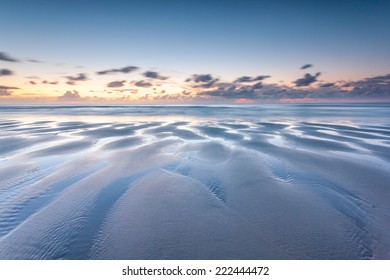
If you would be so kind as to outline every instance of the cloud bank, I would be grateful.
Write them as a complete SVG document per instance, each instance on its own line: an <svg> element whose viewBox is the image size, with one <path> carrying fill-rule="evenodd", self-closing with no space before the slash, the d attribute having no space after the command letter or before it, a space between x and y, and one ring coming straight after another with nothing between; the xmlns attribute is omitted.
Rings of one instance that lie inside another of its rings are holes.
<svg viewBox="0 0 390 280"><path fill-rule="evenodd" d="M121 100L128 102L156 101L183 102L205 102L216 103L220 102L257 103L270 101L274 102L310 100L390 100L390 74L378 75L354 81L325 81L319 78L322 72L312 73L307 73L290 81L274 83L267 83L271 75L250 75L240 76L231 80L225 80L214 74L193 74L182 84L175 81L174 77L165 76L156 71L146 71L142 73L137 73L138 78L128 83L133 87L125 88L127 81L119 79L110 82L109 80L100 85L103 89L93 89L97 96L91 97L90 93L82 98L78 91L68 91L59 97L44 96L31 92L24 92L25 89L5 84L0 86L1 96L14 99L18 96L22 99L31 96L38 96L42 99L52 100L88 102L88 101ZM45 80L41 77L25 75L23 85L35 85L37 89L42 85L59 85L58 81ZM139 70L138 66L128 66L120 68L113 68L96 72L97 75L126 74ZM61 77L66 79L66 84L75 86L82 82L90 80L90 74L84 73L79 73ZM0 52L0 61L10 62L39 63L40 61L32 59L22 61L11 56L4 52ZM14 72L7 67L0 69L0 77L13 76ZM311 64L304 64L299 69L304 70L315 67ZM114 93L122 94L119 96L111 96L103 94ZM17 94L11 92L20 89ZM83 87L89 84L85 83Z"/></svg>

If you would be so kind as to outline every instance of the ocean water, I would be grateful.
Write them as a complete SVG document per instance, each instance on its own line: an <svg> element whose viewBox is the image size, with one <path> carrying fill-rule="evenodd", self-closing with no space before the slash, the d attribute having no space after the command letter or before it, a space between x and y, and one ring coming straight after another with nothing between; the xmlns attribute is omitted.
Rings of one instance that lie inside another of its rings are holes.
<svg viewBox="0 0 390 280"><path fill-rule="evenodd" d="M390 104L276 104L240 106L0 106L0 259L390 259Z"/></svg>

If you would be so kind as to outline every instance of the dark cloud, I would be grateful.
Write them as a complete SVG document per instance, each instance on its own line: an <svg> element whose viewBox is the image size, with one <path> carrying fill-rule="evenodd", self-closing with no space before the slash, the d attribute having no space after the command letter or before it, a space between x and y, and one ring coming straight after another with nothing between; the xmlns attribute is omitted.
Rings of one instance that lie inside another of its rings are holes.
<svg viewBox="0 0 390 280"><path fill-rule="evenodd" d="M319 86L324 88L331 87L335 86L335 83L322 83L324 84L320 84Z"/></svg>
<svg viewBox="0 0 390 280"><path fill-rule="evenodd" d="M296 80L296 81L293 82L295 83L297 87L306 86L308 86L316 81L317 81L317 77L320 76L321 73L319 72L314 75L312 75L308 73L306 73L304 77Z"/></svg>
<svg viewBox="0 0 390 280"><path fill-rule="evenodd" d="M58 100L67 101L80 100L81 98L81 97L77 91L68 91L63 95L58 97Z"/></svg>
<svg viewBox="0 0 390 280"><path fill-rule="evenodd" d="M216 79L212 80L209 82L200 84L195 86L196 87L205 88L209 88L214 87L216 82L220 81L219 80L217 77Z"/></svg>
<svg viewBox="0 0 390 280"><path fill-rule="evenodd" d="M298 89L286 86L279 85L275 84L264 84L260 82L253 85L247 85L239 87L234 87L227 84L223 86L218 88L217 90L205 91L198 93L199 97L209 97L228 99L232 100L236 99L237 100L242 99L248 101L256 101L261 100L276 101L286 99L293 99L316 98L332 98L329 93L329 91L323 91L327 89L322 88L312 89L309 90L305 89Z"/></svg>
<svg viewBox="0 0 390 280"><path fill-rule="evenodd" d="M270 78L272 76L268 75L261 75L257 76L254 80L257 81L261 81L267 78Z"/></svg>
<svg viewBox="0 0 390 280"><path fill-rule="evenodd" d="M386 75L375 76L354 82L351 82L348 84L356 87L384 87L386 88L390 86L390 74L386 74Z"/></svg>
<svg viewBox="0 0 390 280"><path fill-rule="evenodd" d="M192 77L185 80L187 82L191 82L191 81L196 83L197 84L192 87L196 88L210 88L216 85L214 84L220 80L218 78L214 78L211 74L193 74Z"/></svg>
<svg viewBox="0 0 390 280"><path fill-rule="evenodd" d="M34 81L29 81L29 84L34 85L38 84Z"/></svg>
<svg viewBox="0 0 390 280"><path fill-rule="evenodd" d="M213 80L213 78L211 74L195 74L191 77L193 78L189 78L190 80L188 81L194 81L196 83L204 83L209 82Z"/></svg>
<svg viewBox="0 0 390 280"><path fill-rule="evenodd" d="M9 90L20 89L18 87L14 87L4 86L0 86L0 90Z"/></svg>
<svg viewBox="0 0 390 280"><path fill-rule="evenodd" d="M245 98L250 99L256 99L259 97L257 92L253 90L249 89L238 89L234 90L216 89L218 90L214 90L201 92L197 95L202 96L221 97L229 99Z"/></svg>
<svg viewBox="0 0 390 280"><path fill-rule="evenodd" d="M11 57L7 54L3 52L0 52L0 60L10 62L18 62L20 61L16 59Z"/></svg>
<svg viewBox="0 0 390 280"><path fill-rule="evenodd" d="M253 85L252 84L252 89L261 89L263 86L262 82L259 82L257 83Z"/></svg>
<svg viewBox="0 0 390 280"><path fill-rule="evenodd" d="M248 76L243 76L238 78L233 82L239 83L250 82L254 81L252 79L252 77Z"/></svg>
<svg viewBox="0 0 390 280"><path fill-rule="evenodd" d="M14 71L12 71L8 69L0 69L0 76L7 76L15 74L12 72Z"/></svg>
<svg viewBox="0 0 390 280"><path fill-rule="evenodd" d="M301 70L313 67L313 65L311 64L307 64L303 65L300 69L303 69Z"/></svg>
<svg viewBox="0 0 390 280"><path fill-rule="evenodd" d="M149 87L153 86L152 84L146 81L142 80L138 81L133 84L138 87Z"/></svg>
<svg viewBox="0 0 390 280"><path fill-rule="evenodd" d="M205 96L220 97L230 99L246 98L247 99L258 99L262 97L262 94L261 89L263 88L263 84L260 82L253 85L246 85L238 87L234 85L227 83L226 83L219 85L218 89L205 91L198 93L199 96Z"/></svg>
<svg viewBox="0 0 390 280"><path fill-rule="evenodd" d="M233 82L237 83L245 83L250 82L261 81L272 76L267 75L259 75L261 76L253 77L247 76L243 76L238 78Z"/></svg>
<svg viewBox="0 0 390 280"><path fill-rule="evenodd" d="M383 75L371 77L357 81L347 83L342 86L347 87L353 87L353 90L348 91L344 94L352 97L367 98L390 98L390 74L385 74L387 75Z"/></svg>
<svg viewBox="0 0 390 280"><path fill-rule="evenodd" d="M126 66L128 67L118 68L114 69L116 68L101 71L97 72L95 72L99 75L114 74L118 73L122 73L126 74L134 71L139 69L139 67L133 66Z"/></svg>
<svg viewBox="0 0 390 280"><path fill-rule="evenodd" d="M107 87L114 88L123 87L125 82L127 81L123 80L121 81L114 81L107 84Z"/></svg>
<svg viewBox="0 0 390 280"><path fill-rule="evenodd" d="M146 71L143 75L148 78L155 79L164 80L168 79L168 77L159 75L159 73L154 71Z"/></svg>
<svg viewBox="0 0 390 280"><path fill-rule="evenodd" d="M0 89L0 97L5 96L11 96L12 94L10 91L2 89Z"/></svg>
<svg viewBox="0 0 390 280"><path fill-rule="evenodd" d="M84 81L88 80L87 76L85 75L87 74L81 73L75 76L66 76L66 77L68 80L67 84L71 85L75 85L76 83L76 82L80 81Z"/></svg>

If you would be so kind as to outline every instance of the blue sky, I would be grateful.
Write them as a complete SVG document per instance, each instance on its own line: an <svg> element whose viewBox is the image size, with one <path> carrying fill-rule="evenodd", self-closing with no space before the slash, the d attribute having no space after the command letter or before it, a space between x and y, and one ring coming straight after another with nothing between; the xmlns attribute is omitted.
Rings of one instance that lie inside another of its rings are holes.
<svg viewBox="0 0 390 280"><path fill-rule="evenodd" d="M13 74L8 77L0 76L0 84L4 87L19 87L11 93L13 97L30 94L54 96L62 91L77 91L81 95L90 95L89 90L95 92L107 90L104 86L110 83L108 79L93 77L96 71L134 65L142 69L131 76L111 77L112 81L126 81L133 87L132 81L141 80L145 71L156 71L168 77L173 86L165 85L164 94L174 91L194 89L191 85L180 85L184 80L195 74L211 74L221 83L229 83L242 76L271 75L264 83L293 88L294 82L308 73L313 76L320 71L316 84L335 83L340 87L341 82L357 82L368 78L387 75L390 70L390 1L183 1L55 1L42 0L34 1L0 0L0 39L0 52L19 59L19 64L0 59L0 69L12 70ZM58 89L24 86L28 76L37 76L43 80L47 79L58 80ZM76 75L80 73L88 74L89 87L77 84L66 88L66 76ZM309 69L299 69L304 64L313 64ZM43 63L30 63L29 59L37 60ZM109 93L102 93L101 97L107 97Z"/></svg>

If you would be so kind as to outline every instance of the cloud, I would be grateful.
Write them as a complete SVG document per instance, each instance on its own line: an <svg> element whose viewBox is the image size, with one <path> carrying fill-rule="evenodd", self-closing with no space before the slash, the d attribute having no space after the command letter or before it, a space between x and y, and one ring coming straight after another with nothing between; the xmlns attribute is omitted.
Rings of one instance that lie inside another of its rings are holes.
<svg viewBox="0 0 390 280"><path fill-rule="evenodd" d="M320 84L319 86L324 88L331 87L335 86L335 83L322 83L324 84Z"/></svg>
<svg viewBox="0 0 390 280"><path fill-rule="evenodd" d="M5 96L11 96L12 94L12 92L10 90L20 89L16 87L2 86L0 86L0 97Z"/></svg>
<svg viewBox="0 0 390 280"><path fill-rule="evenodd" d="M79 91L68 91L63 95L58 97L58 100L65 101L71 101L80 100L81 98L81 97L78 92Z"/></svg>
<svg viewBox="0 0 390 280"><path fill-rule="evenodd" d="M152 83L142 80L138 81L133 84L138 87L149 87L153 86Z"/></svg>
<svg viewBox="0 0 390 280"><path fill-rule="evenodd" d="M125 82L127 81L123 80L121 81L114 81L107 84L107 88L108 87L112 88L123 87Z"/></svg>
<svg viewBox="0 0 390 280"><path fill-rule="evenodd" d="M7 76L15 74L12 72L14 71L12 71L8 69L0 69L0 76Z"/></svg>
<svg viewBox="0 0 390 280"><path fill-rule="evenodd" d="M128 67L119 68L115 68L101 71L95 72L99 75L114 74L118 73L122 73L126 74L137 70L139 69L139 67L133 66L126 66Z"/></svg>
<svg viewBox="0 0 390 280"><path fill-rule="evenodd" d="M11 96L12 94L10 91L2 89L0 89L0 97L5 96Z"/></svg>
<svg viewBox="0 0 390 280"><path fill-rule="evenodd" d="M16 59L11 57L7 54L3 52L0 52L0 60L10 62L18 62L20 61Z"/></svg>
<svg viewBox="0 0 390 280"><path fill-rule="evenodd" d="M296 81L293 82L295 83L297 87L306 86L308 86L316 81L317 81L317 77L320 76L321 73L319 72L314 75L312 75L308 73L306 73L304 77L296 80Z"/></svg>
<svg viewBox="0 0 390 280"><path fill-rule="evenodd" d="M14 87L4 86L0 86L0 90L9 90L20 89L18 87Z"/></svg>
<svg viewBox="0 0 390 280"><path fill-rule="evenodd" d="M33 63L42 63L44 62L34 59L29 59L26 61Z"/></svg>
<svg viewBox="0 0 390 280"><path fill-rule="evenodd" d="M41 84L45 84L56 85L58 84L58 81L54 81L50 82L50 81L45 80L41 82L43 83Z"/></svg>
<svg viewBox="0 0 390 280"><path fill-rule="evenodd" d="M390 86L390 74L386 74L386 75L375 76L373 77L367 78L354 82L350 82L349 85L352 85L356 87L384 87L386 88Z"/></svg>
<svg viewBox="0 0 390 280"><path fill-rule="evenodd" d="M218 78L214 78L211 74L195 74L191 77L185 80L187 82L191 82L191 81L196 83L197 84L192 87L196 88L210 88L214 86L216 82L220 81L219 80Z"/></svg>
<svg viewBox="0 0 390 280"><path fill-rule="evenodd" d="M261 89L263 86L262 82L258 82L260 83L257 83L253 85L252 84L252 89Z"/></svg>
<svg viewBox="0 0 390 280"><path fill-rule="evenodd" d="M261 81L272 76L267 75L259 75L261 76L253 77L247 76L243 76L238 78L233 82L237 83L246 83L250 82Z"/></svg>
<svg viewBox="0 0 390 280"><path fill-rule="evenodd" d="M80 81L84 81L88 80L87 75L83 73L79 73L78 75L74 76L66 76L66 77L68 80L67 84L71 85L75 85L76 83L76 82Z"/></svg>
<svg viewBox="0 0 390 280"><path fill-rule="evenodd" d="M148 78L155 79L164 80L168 79L168 77L159 75L159 73L158 72L150 71L146 71L143 75Z"/></svg>
<svg viewBox="0 0 390 280"><path fill-rule="evenodd" d="M211 74L195 74L192 76L193 77L186 80L189 81L194 81L196 83L204 83L209 82L213 80L213 78Z"/></svg>
<svg viewBox="0 0 390 280"><path fill-rule="evenodd" d="M247 85L239 87L229 85L227 83L222 86L218 87L218 89L213 90L209 90L198 93L198 96L215 97L220 97L228 99L237 99L241 98L252 99L257 99L261 97L261 93L260 89L262 88L262 84L261 82L252 86Z"/></svg>
<svg viewBox="0 0 390 280"><path fill-rule="evenodd" d="M301 70L313 67L313 65L311 64L307 64L303 65L300 69L303 69Z"/></svg>
<svg viewBox="0 0 390 280"><path fill-rule="evenodd" d="M34 85L38 84L34 81L29 81L29 84Z"/></svg>
<svg viewBox="0 0 390 280"><path fill-rule="evenodd" d="M342 85L344 86L353 87L353 90L347 91L347 95L352 97L367 98L373 98L371 97L380 98L390 98L390 73L385 75L375 76L352 82L347 82L349 83Z"/></svg>
<svg viewBox="0 0 390 280"><path fill-rule="evenodd" d="M215 86L215 83L219 81L219 80L217 77L216 79L209 81L211 82L200 84L195 86L196 89L198 87L203 88L210 88Z"/></svg>

